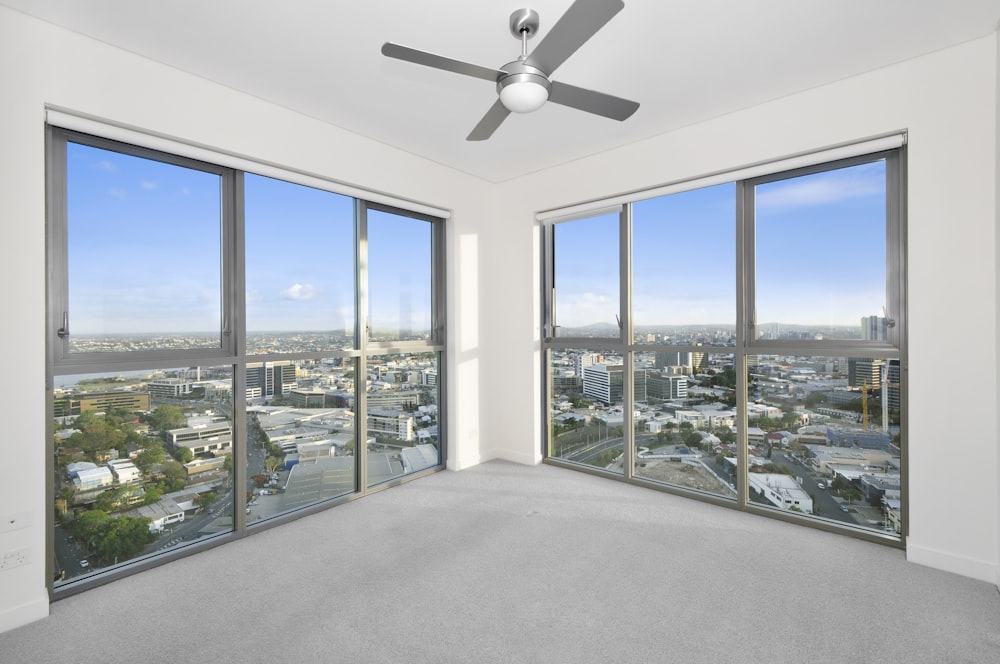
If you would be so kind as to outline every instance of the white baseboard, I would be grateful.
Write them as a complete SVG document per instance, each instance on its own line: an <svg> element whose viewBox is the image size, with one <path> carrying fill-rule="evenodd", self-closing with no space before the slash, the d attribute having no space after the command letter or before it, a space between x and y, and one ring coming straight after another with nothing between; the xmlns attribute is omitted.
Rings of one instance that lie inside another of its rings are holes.
<svg viewBox="0 0 1000 664"><path fill-rule="evenodd" d="M995 562L975 559L922 546L908 539L906 549L906 556L908 561L918 564L949 572L994 584L1000 587L1000 569Z"/></svg>
<svg viewBox="0 0 1000 664"><path fill-rule="evenodd" d="M542 460L542 455L538 452L526 451L522 448L508 448L506 449L496 449L492 458L508 461L525 465L538 465Z"/></svg>
<svg viewBox="0 0 1000 664"><path fill-rule="evenodd" d="M31 601L15 606L5 608L0 614L0 633L46 618L49 614L49 598L44 591L41 596Z"/></svg>

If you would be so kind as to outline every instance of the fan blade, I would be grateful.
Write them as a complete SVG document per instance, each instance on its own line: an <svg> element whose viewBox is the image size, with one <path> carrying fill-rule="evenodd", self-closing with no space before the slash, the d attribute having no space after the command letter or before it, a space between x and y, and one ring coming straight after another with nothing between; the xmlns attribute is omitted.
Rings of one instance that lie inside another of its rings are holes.
<svg viewBox="0 0 1000 664"><path fill-rule="evenodd" d="M622 0L576 0L551 29L524 62L550 75L570 56L624 7Z"/></svg>
<svg viewBox="0 0 1000 664"><path fill-rule="evenodd" d="M481 141L490 138L495 131L511 112L498 99L488 111L468 136L466 141Z"/></svg>
<svg viewBox="0 0 1000 664"><path fill-rule="evenodd" d="M639 103L592 90L553 81L548 101L612 119L622 121L630 117L639 107Z"/></svg>
<svg viewBox="0 0 1000 664"><path fill-rule="evenodd" d="M505 74L505 72L422 51L391 42L385 42L381 49L382 54L389 57L439 69L483 79L496 83L499 77Z"/></svg>

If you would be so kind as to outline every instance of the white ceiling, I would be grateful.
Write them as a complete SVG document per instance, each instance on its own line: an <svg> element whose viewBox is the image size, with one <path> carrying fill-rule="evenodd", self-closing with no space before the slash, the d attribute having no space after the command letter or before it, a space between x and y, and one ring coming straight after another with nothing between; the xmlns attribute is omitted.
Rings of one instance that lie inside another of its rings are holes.
<svg viewBox="0 0 1000 664"><path fill-rule="evenodd" d="M550 103L531 115L512 114L487 142L466 142L465 137L497 97L491 82L385 58L379 49L386 40L496 69L517 57L521 45L508 32L508 16L525 5L539 12L542 26L528 48L535 47L573 0L70 0L0 0L1 4L453 168L498 182L633 142L717 116L991 34L1000 19L1000 0L626 0L625 8L556 71L552 79L638 101L642 104L634 116L621 123Z"/></svg>

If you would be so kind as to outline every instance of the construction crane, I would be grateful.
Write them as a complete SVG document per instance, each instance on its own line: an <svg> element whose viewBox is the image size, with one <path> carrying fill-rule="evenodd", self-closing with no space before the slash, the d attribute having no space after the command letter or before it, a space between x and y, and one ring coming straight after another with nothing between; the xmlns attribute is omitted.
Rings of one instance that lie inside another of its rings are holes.
<svg viewBox="0 0 1000 664"><path fill-rule="evenodd" d="M873 388L873 386L869 386L866 379L860 389L863 395L862 416L863 430L868 431L869 429L869 421L868 398L869 393ZM883 427L885 423L883 419Z"/></svg>

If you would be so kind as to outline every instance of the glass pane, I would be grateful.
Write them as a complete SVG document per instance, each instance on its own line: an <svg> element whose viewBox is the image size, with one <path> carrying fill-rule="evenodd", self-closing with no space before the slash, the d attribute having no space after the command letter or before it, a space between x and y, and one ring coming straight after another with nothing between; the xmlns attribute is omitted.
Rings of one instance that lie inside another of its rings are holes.
<svg viewBox="0 0 1000 664"><path fill-rule="evenodd" d="M623 406L624 368L621 354L579 349L579 350L550 350L549 373L551 392L549 407L550 419L549 456L622 473L624 411ZM636 384L636 393L640 392L641 385Z"/></svg>
<svg viewBox="0 0 1000 664"><path fill-rule="evenodd" d="M368 210L368 279L370 340L378 341L430 339L433 329L432 266L432 223L425 221L375 210Z"/></svg>
<svg viewBox="0 0 1000 664"><path fill-rule="evenodd" d="M418 353L377 356L369 358L367 372L367 449L368 485L372 486L400 476L440 465L439 422L438 353Z"/></svg>
<svg viewBox="0 0 1000 664"><path fill-rule="evenodd" d="M247 367L248 492L246 513L248 524L355 491L355 431L354 402L356 376L355 359L332 359L250 363Z"/></svg>
<svg viewBox="0 0 1000 664"><path fill-rule="evenodd" d="M751 355L748 438L750 461L749 485L751 501L777 509L789 509L894 535L899 534L901 521L900 431L900 368L898 359L806 356Z"/></svg>
<svg viewBox="0 0 1000 664"><path fill-rule="evenodd" d="M228 367L197 367L193 368L55 377L54 399L55 437L53 444L56 471L54 551L57 585L75 577L233 530L232 432L232 370Z"/></svg>
<svg viewBox="0 0 1000 664"><path fill-rule="evenodd" d="M634 342L655 344L729 346L735 345L736 293L735 254L736 185L728 183L637 202L633 207L633 324Z"/></svg>
<svg viewBox="0 0 1000 664"><path fill-rule="evenodd" d="M555 297L554 306L554 319L557 326L555 336L564 337L620 337L618 318L620 314L619 243L619 215L616 213L556 224L554 228Z"/></svg>
<svg viewBox="0 0 1000 664"><path fill-rule="evenodd" d="M635 353L636 383L645 389L636 391L635 476L736 500L735 466L725 458L735 458L737 413L736 374L733 355L662 351Z"/></svg>
<svg viewBox="0 0 1000 664"><path fill-rule="evenodd" d="M756 240L756 320L758 337L769 339L866 339L864 328L884 339L884 320L878 320L886 303L886 171L884 160L871 163L758 185L755 190Z"/></svg>
<svg viewBox="0 0 1000 664"><path fill-rule="evenodd" d="M221 347L221 176L188 168L73 143L67 143L68 276L69 352L110 352Z"/></svg>
<svg viewBox="0 0 1000 664"><path fill-rule="evenodd" d="M341 195L248 173L245 177L245 237L247 346L249 354L318 351L353 347L355 320L354 200Z"/></svg>

